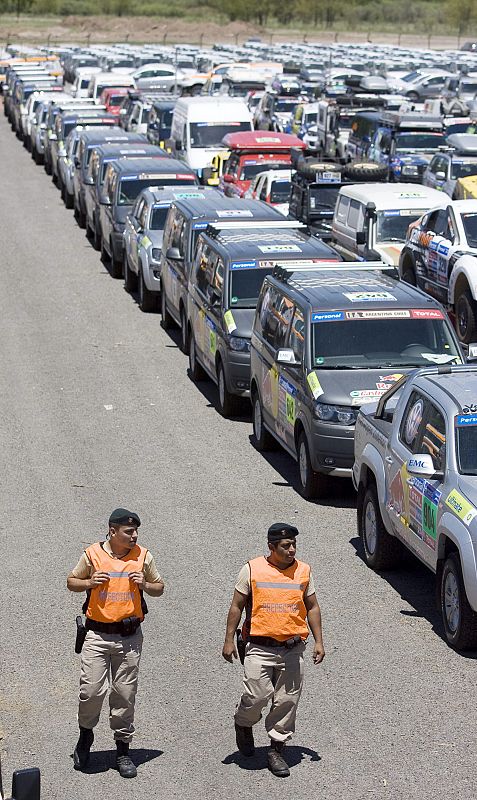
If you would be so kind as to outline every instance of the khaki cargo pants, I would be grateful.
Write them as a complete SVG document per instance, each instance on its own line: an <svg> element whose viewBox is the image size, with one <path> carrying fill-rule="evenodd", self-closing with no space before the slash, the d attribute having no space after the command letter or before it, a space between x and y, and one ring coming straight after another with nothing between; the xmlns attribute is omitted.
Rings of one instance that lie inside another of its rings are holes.
<svg viewBox="0 0 477 800"><path fill-rule="evenodd" d="M248 642L245 650L243 693L235 713L235 723L241 726L251 727L261 719L262 711L271 699L271 706L265 719L265 727L271 740L285 742L290 739L295 730L296 712L303 685L305 643L300 644L290 650L284 647L270 648Z"/></svg>
<svg viewBox="0 0 477 800"><path fill-rule="evenodd" d="M98 724L102 705L110 684L109 704L110 708L109 721L115 740L131 741L134 731L134 720L135 700L138 682L138 671L143 639L141 627L133 635L126 638L116 634L99 633L91 630L87 632L82 652L78 718L78 722L81 727L92 729Z"/></svg>

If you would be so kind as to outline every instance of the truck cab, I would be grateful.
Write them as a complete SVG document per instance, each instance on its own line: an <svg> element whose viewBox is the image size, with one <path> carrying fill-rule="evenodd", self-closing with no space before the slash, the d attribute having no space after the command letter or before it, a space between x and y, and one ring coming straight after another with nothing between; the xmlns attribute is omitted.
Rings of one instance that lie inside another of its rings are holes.
<svg viewBox="0 0 477 800"><path fill-rule="evenodd" d="M224 137L223 143L230 153L220 180L219 189L227 196L243 196L250 187L253 179L259 173L273 169L291 168L292 150L303 151L306 145L296 135L255 131L248 133L231 133Z"/></svg>

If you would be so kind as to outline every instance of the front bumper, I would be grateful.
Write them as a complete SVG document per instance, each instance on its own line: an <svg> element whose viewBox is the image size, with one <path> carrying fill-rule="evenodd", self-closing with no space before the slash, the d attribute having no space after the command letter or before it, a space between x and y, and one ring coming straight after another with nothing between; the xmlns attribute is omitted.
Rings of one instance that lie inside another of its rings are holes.
<svg viewBox="0 0 477 800"><path fill-rule="evenodd" d="M240 397L250 397L250 352L245 352L235 351L228 349L226 359L224 365L227 384L228 389L231 393Z"/></svg>
<svg viewBox="0 0 477 800"><path fill-rule="evenodd" d="M344 426L337 424L331 424L314 419L312 423L312 440L310 444L310 456L313 468L317 472L338 474L345 469L348 475L354 463L354 427Z"/></svg>
<svg viewBox="0 0 477 800"><path fill-rule="evenodd" d="M149 291L154 292L161 293L160 263L151 259L148 261L147 268L143 270L144 280L145 284Z"/></svg>

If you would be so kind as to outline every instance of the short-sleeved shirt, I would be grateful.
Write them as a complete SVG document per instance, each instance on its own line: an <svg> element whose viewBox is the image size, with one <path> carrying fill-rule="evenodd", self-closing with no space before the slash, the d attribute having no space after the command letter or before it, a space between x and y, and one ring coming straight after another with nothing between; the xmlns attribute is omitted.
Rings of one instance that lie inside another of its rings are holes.
<svg viewBox="0 0 477 800"><path fill-rule="evenodd" d="M237 591L246 596L250 594L251 590L250 579L250 568L247 562L241 569L239 573L235 587ZM315 589L313 576L310 570L308 586L306 592L306 597L315 594Z"/></svg>
<svg viewBox="0 0 477 800"><path fill-rule="evenodd" d="M94 571L93 565L84 551L77 564L71 572L72 576L79 579L85 580L91 577ZM163 580L160 576L151 553L147 550L144 563L144 574L145 580L149 583L155 583ZM105 552L114 557L109 541L104 541L102 545Z"/></svg>

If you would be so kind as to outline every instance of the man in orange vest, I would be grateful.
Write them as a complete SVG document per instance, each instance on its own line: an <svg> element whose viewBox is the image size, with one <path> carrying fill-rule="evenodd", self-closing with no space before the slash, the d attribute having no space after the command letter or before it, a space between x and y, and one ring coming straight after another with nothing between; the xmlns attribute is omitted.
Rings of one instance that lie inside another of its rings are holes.
<svg viewBox="0 0 477 800"><path fill-rule="evenodd" d="M225 640L222 653L224 659L232 663L237 654L234 638L245 607L247 615L241 632L245 644L243 693L235 713L235 727L237 747L244 756L254 755L253 725L261 719L262 711L271 699L272 703L265 720L265 727L272 743L267 757L269 768L275 776L286 777L291 773L283 755L285 744L291 737L295 729L297 707L303 684L304 652L310 628L315 640L312 657L315 664L320 664L325 655L322 637L321 612L316 597L313 579L309 565L295 559L297 528L286 523L275 523L268 530L269 557L252 558L240 571L228 615Z"/></svg>
<svg viewBox="0 0 477 800"><path fill-rule="evenodd" d="M143 636L141 626L147 607L142 593L158 598L163 593L164 585L150 552L137 544L138 530L141 523L138 515L123 508L113 510L109 520L109 530L106 541L96 543L87 548L66 581L68 589L73 592L88 592L83 610L86 615L86 635L82 651L78 718L80 734L73 756L75 769L83 769L87 766L94 737L93 729L98 722L103 701L108 689L108 679L110 675L110 721L117 747L116 764L121 776L127 778L137 777L137 770L129 754L129 745L134 732L134 709Z"/></svg>

